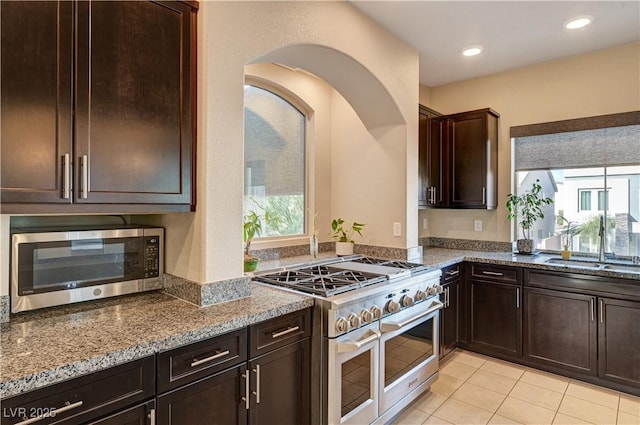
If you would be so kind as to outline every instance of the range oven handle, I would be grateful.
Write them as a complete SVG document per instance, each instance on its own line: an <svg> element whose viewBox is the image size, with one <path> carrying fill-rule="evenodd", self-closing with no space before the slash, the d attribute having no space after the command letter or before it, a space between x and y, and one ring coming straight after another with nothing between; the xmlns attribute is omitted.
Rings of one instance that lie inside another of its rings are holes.
<svg viewBox="0 0 640 425"><path fill-rule="evenodd" d="M438 300L433 300L431 305L428 309L417 314L408 319L401 322L390 322L382 321L380 325L382 332L389 332L401 329L426 316L444 307L443 303Z"/></svg>
<svg viewBox="0 0 640 425"><path fill-rule="evenodd" d="M370 335L358 341L353 341L349 340L345 342L339 342L337 345L337 353L353 352L358 350L367 344L377 340L381 337L381 333L377 330L370 329L371 334Z"/></svg>

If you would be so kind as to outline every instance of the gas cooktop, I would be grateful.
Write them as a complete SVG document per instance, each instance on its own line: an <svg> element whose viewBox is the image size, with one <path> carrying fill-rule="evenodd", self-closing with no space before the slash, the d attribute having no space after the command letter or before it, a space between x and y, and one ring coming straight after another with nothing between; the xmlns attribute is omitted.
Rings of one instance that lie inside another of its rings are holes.
<svg viewBox="0 0 640 425"><path fill-rule="evenodd" d="M370 285L398 280L426 270L428 267L420 264L366 257L345 257L328 263L324 261L320 264L303 265L287 270L283 270L261 274L254 277L255 280L325 297L330 297L342 293L359 289Z"/></svg>

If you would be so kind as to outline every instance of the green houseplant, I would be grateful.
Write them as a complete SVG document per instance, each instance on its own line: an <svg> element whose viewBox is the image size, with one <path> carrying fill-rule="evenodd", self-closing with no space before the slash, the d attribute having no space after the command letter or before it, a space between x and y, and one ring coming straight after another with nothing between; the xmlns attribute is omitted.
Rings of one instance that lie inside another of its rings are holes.
<svg viewBox="0 0 640 425"><path fill-rule="evenodd" d="M244 272L253 272L257 267L259 260L258 258L250 254L250 247L252 240L255 236L259 236L262 230L262 226L258 214L254 211L250 211L245 217L245 221L243 227L244 257Z"/></svg>
<svg viewBox="0 0 640 425"><path fill-rule="evenodd" d="M350 227L345 225L345 221L341 218L332 220L331 227L333 232L332 237L336 242L336 253L338 256L349 255L353 254L353 249L354 243L353 237L355 233L362 236L361 232L365 224L356 222L354 221Z"/></svg>
<svg viewBox="0 0 640 425"><path fill-rule="evenodd" d="M557 218L557 225L564 225L560 233L560 236L562 248L561 255L563 259L570 259L571 255L572 245L572 241L574 236L581 232L581 227L574 222L571 221L564 217L564 216L561 212Z"/></svg>
<svg viewBox="0 0 640 425"><path fill-rule="evenodd" d="M530 254L534 253L534 244L530 234L532 228L536 221L545 217L542 207L553 202L552 198L545 198L541 193L542 187L539 183L539 179L532 183L532 189L519 195L509 194L506 206L508 213L507 218L510 220L516 220L522 231L523 239L517 239L517 248L519 253L524 254Z"/></svg>

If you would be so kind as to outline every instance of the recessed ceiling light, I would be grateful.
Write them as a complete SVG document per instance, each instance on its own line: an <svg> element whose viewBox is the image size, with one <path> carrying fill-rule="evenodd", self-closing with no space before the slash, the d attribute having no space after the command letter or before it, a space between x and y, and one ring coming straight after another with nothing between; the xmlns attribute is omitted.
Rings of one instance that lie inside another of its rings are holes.
<svg viewBox="0 0 640 425"><path fill-rule="evenodd" d="M593 17L588 15L583 15L571 19L567 21L566 21L564 25L566 29L575 29L582 28L588 25L593 21Z"/></svg>
<svg viewBox="0 0 640 425"><path fill-rule="evenodd" d="M470 46L468 47L467 47L462 50L462 54L465 56L475 56L481 53L482 51L482 46Z"/></svg>

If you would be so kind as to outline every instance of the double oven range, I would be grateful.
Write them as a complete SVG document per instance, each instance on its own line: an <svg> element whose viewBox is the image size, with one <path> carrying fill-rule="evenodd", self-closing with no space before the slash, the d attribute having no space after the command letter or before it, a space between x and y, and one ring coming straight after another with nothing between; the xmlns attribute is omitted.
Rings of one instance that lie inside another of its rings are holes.
<svg viewBox="0 0 640 425"><path fill-rule="evenodd" d="M443 306L439 299L441 272L420 264L358 256L350 256L256 274L254 281L278 286L312 295L316 300L313 314L312 361L312 424L381 424L387 422L413 400L429 389L438 374L439 337L438 333L439 311Z"/></svg>

